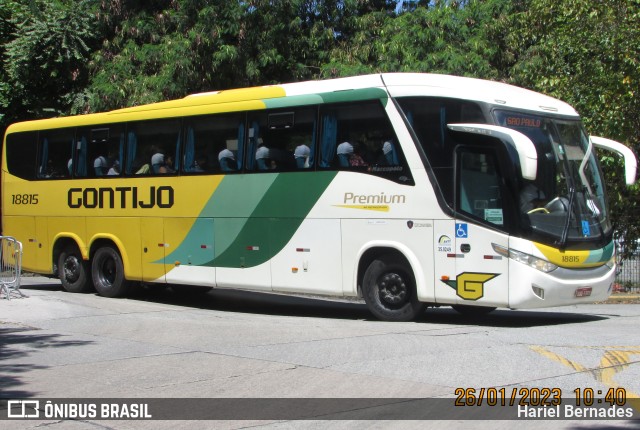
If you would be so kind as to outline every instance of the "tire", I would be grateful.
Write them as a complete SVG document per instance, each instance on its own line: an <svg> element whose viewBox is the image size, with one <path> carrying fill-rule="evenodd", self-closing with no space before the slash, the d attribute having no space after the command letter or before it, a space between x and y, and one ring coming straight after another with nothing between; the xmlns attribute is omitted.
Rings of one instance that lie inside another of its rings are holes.
<svg viewBox="0 0 640 430"><path fill-rule="evenodd" d="M497 309L494 307L479 306L463 305L452 305L452 308L459 313L466 316L475 317L486 315Z"/></svg>
<svg viewBox="0 0 640 430"><path fill-rule="evenodd" d="M58 276L61 281L63 287L66 291L74 293L81 293L90 291L92 288L90 273L90 265L88 261L83 260L81 253L76 246L66 246L60 254L58 260Z"/></svg>
<svg viewBox="0 0 640 430"><path fill-rule="evenodd" d="M404 259L394 255L385 255L375 260L368 266L363 279L363 293L364 299L370 311L379 319L386 321L411 321L426 310L426 304L418 301L413 273Z"/></svg>
<svg viewBox="0 0 640 430"><path fill-rule="evenodd" d="M119 297L123 296L128 292L130 284L125 278L122 259L118 251L113 246L106 246L98 249L93 257L92 266L92 276L94 285L96 290L101 296L110 297Z"/></svg>

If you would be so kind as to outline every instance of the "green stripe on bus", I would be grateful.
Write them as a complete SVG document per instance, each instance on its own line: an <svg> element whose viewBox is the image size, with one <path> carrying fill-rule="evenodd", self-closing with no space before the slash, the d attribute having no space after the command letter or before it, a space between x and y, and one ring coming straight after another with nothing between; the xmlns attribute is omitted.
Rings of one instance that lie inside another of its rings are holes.
<svg viewBox="0 0 640 430"><path fill-rule="evenodd" d="M294 173L275 174L276 179L260 201L250 218L244 222L240 232L235 237L230 246L220 252L216 249L216 258L204 265L218 267L252 267L264 263L280 252L296 231L338 172L300 172ZM220 222L221 226L216 225L215 229L216 233L224 233L217 227L228 227L234 224L233 220L221 220L216 219L214 223ZM266 175L249 175L257 180Z"/></svg>
<svg viewBox="0 0 640 430"><path fill-rule="evenodd" d="M387 91L379 88L366 88L368 89L363 89L339 91L324 93L319 94L324 99L324 103L336 103L381 99L385 107L388 99Z"/></svg>
<svg viewBox="0 0 640 430"><path fill-rule="evenodd" d="M241 175L227 175L210 199L182 243L163 260L165 261L188 261L194 265L226 267L252 267L266 262L281 250L293 235L338 172L293 172L284 174L272 173ZM193 255L205 238L213 237L215 259L206 259L206 254ZM213 232L210 226L213 218Z"/></svg>
<svg viewBox="0 0 640 430"><path fill-rule="evenodd" d="M589 256L585 262L586 264L597 263L604 263L611 259L614 251L614 243L612 240L608 245L601 249L595 250L590 252Z"/></svg>
<svg viewBox="0 0 640 430"><path fill-rule="evenodd" d="M323 100L321 96L314 94L309 95L303 95L269 99L262 100L266 106L267 109L284 108L301 106L322 104Z"/></svg>

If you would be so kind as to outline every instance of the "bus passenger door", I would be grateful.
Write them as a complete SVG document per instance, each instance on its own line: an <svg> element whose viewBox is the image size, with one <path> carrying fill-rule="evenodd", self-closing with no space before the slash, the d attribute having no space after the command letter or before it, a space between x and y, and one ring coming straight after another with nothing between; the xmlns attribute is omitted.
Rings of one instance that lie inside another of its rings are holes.
<svg viewBox="0 0 640 430"><path fill-rule="evenodd" d="M496 248L508 249L508 235L501 231L506 219L503 206L506 196L497 155L494 149L485 147L459 147L456 152L455 202L457 213L465 215L465 219L456 219L453 232L455 246L452 254L456 269L455 277L446 282L455 291L458 304L465 304L492 307L507 307L509 302L508 277L508 259L497 253Z"/></svg>

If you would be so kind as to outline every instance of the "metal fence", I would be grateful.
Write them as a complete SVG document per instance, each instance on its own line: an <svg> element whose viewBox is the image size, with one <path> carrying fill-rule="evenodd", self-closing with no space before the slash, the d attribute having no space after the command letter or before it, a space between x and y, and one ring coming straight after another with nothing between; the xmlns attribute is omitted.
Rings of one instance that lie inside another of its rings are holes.
<svg viewBox="0 0 640 430"><path fill-rule="evenodd" d="M15 297L26 297L20 290L21 263L22 255L22 244L14 238L5 236L0 236L0 297L8 299Z"/></svg>
<svg viewBox="0 0 640 430"><path fill-rule="evenodd" d="M616 282L615 289L618 291L640 293L640 256L635 256L621 261L618 266L618 272L616 276Z"/></svg>

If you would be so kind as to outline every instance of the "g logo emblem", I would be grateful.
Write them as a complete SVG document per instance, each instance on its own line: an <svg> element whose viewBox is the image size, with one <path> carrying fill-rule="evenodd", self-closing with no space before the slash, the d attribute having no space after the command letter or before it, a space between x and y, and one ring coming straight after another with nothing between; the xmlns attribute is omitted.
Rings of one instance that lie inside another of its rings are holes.
<svg viewBox="0 0 640 430"><path fill-rule="evenodd" d="M498 276L498 274L482 273L464 272L456 276L456 281L442 281L451 287L456 290L456 295L465 300L477 300L483 297L484 293L484 284L488 281Z"/></svg>

